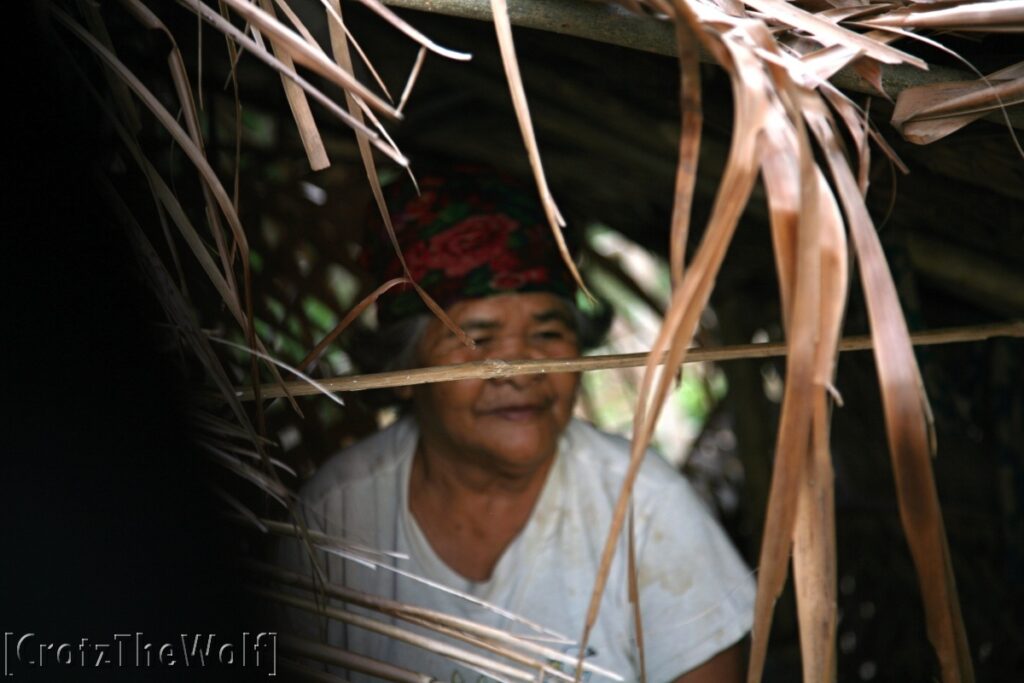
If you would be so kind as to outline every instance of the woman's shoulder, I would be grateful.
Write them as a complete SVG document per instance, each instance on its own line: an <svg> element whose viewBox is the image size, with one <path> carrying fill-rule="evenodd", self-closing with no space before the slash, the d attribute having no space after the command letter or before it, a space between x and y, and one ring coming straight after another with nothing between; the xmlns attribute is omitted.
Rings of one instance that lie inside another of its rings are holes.
<svg viewBox="0 0 1024 683"><path fill-rule="evenodd" d="M403 461L412 456L418 436L415 420L410 417L403 417L383 429L329 457L301 489L300 498L307 503L316 503L331 495L342 495L345 489L354 486L364 486L370 480L397 476Z"/></svg>
<svg viewBox="0 0 1024 683"><path fill-rule="evenodd" d="M605 432L585 420L573 419L566 430L566 450L571 468L580 470L580 474L598 479L607 488L615 491L616 495L629 466L631 453L631 442L622 436ZM635 498L655 497L660 493L676 487L689 488L684 476L674 468L655 450L648 448L645 452L633 489Z"/></svg>

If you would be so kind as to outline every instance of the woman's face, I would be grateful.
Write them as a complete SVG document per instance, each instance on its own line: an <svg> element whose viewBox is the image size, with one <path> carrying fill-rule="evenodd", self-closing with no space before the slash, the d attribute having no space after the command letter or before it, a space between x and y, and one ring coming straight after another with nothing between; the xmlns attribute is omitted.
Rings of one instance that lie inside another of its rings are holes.
<svg viewBox="0 0 1024 683"><path fill-rule="evenodd" d="M416 386L412 389L413 403L425 447L444 455L507 475L527 474L553 457L559 438L572 414L578 382L577 374L552 373L483 380L465 380ZM426 367L486 360L552 359L576 357L580 351L567 306L553 294L525 293L466 300L453 305L446 313L476 342L476 349L469 349L437 320L431 320L417 349L419 362Z"/></svg>

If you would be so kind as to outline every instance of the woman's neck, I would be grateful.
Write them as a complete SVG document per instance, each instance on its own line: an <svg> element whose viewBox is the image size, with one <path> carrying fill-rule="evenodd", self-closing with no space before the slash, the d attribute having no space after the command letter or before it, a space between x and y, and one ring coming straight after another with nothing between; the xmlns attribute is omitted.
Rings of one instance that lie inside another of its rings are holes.
<svg viewBox="0 0 1024 683"><path fill-rule="evenodd" d="M429 445L421 441L414 456L409 487L409 509L438 557L451 569L469 580L482 581L489 579L502 554L526 526L543 488L554 459L554 454L540 466L528 472L500 472L432 451Z"/></svg>
<svg viewBox="0 0 1024 683"><path fill-rule="evenodd" d="M481 458L466 454L449 452L421 437L415 456L414 468L418 468L421 476L421 484L451 497L472 499L478 497L515 499L535 493L542 488L555 454L537 464L526 469L503 468Z"/></svg>

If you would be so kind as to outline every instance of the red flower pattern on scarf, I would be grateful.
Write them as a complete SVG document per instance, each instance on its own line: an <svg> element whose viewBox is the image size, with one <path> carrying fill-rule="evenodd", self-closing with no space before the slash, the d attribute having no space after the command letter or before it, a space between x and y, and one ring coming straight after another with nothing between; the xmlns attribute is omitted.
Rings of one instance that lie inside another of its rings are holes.
<svg viewBox="0 0 1024 683"><path fill-rule="evenodd" d="M460 277L480 266L486 264L505 251L508 236L519 224L506 215L471 215L449 230L434 236L425 249L415 249L406 257L414 277L421 267L443 269L447 277ZM417 268L413 267L412 259L417 261Z"/></svg>

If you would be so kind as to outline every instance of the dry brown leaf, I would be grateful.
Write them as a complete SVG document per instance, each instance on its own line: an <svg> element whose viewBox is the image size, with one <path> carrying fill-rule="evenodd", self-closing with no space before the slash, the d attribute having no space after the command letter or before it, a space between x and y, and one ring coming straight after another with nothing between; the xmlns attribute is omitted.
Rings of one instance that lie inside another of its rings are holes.
<svg viewBox="0 0 1024 683"><path fill-rule="evenodd" d="M878 237L838 145L826 112L809 99L804 112L826 156L845 212L860 266L861 279L867 303L891 455L893 462L900 513L923 594L928 634L940 662L943 682L974 681L973 670L950 561L940 507L932 473L927 409L907 328Z"/></svg>
<svg viewBox="0 0 1024 683"><path fill-rule="evenodd" d="M846 243L842 215L822 174L818 170L815 174L818 184L818 207L815 218L821 227L820 240L821 268L820 327L815 358L814 397L810 446L798 495L793 551L793 566L797 600L804 679L805 683L827 682L836 678L836 557L833 476L829 443L829 424L828 389L833 379L848 283Z"/></svg>
<svg viewBox="0 0 1024 683"><path fill-rule="evenodd" d="M142 125L136 105L124 83L108 71L104 70L104 77L117 104L125 118L125 125L133 135L138 135ZM84 16L86 24L91 32L112 53L116 54L114 47L105 23L100 12L99 5L91 0L77 0L76 5Z"/></svg>
<svg viewBox="0 0 1024 683"><path fill-rule="evenodd" d="M216 175L208 163L202 150L197 146L156 98L127 67L79 25L57 8L52 8L55 17L99 56L115 75L121 78L166 129L173 139L179 144L196 167L202 180L206 184L231 227L236 245L243 255L243 275L246 286L244 297L246 312L242 313L235 293L229 289L224 299L229 308L235 307L238 314L236 318L249 339L251 349L263 349L249 321L253 319L251 308L252 297L248 287L248 245L237 214L231 201ZM115 123L127 148L136 159L154 188L166 187L155 173L151 167L126 129ZM166 196L174 196L168 189L162 200L179 227L190 224L179 220L184 214L179 205L174 211L177 201L166 201ZM277 371L271 366L272 374L297 411L298 407ZM254 371L253 390L257 392L261 386ZM202 249L201 241L196 237L196 241ZM216 271L213 267L208 273Z"/></svg>
<svg viewBox="0 0 1024 683"><path fill-rule="evenodd" d="M543 168L516 56L506 0L491 0L494 22L501 56L514 107L543 208L563 261L581 290L588 296L593 298L583 281L573 260L562 232L565 222L551 194Z"/></svg>
<svg viewBox="0 0 1024 683"><path fill-rule="evenodd" d="M629 512L627 533L628 539L627 559L628 565L628 598L631 604L636 648L636 657L639 663L639 683L647 683L642 613L641 609L636 561L635 534L635 517L632 505Z"/></svg>
<svg viewBox="0 0 1024 683"><path fill-rule="evenodd" d="M344 318L326 335L317 344L302 361L297 367L302 371L307 373L319 360L327 349L337 338L370 304L375 302L383 294L395 286L410 282L407 278L401 277L389 280L380 286L350 309Z"/></svg>
<svg viewBox="0 0 1024 683"><path fill-rule="evenodd" d="M482 641L497 643L542 657L548 661L571 665L576 660L563 652L505 630L442 612L404 603L357 591L341 585L330 583L323 587L325 594L350 604L403 619L414 618L422 625L437 624L447 627L451 632L471 635ZM245 568L289 586L294 586L313 591L319 590L317 584L304 575L256 561L245 561ZM617 674L588 662L585 666L586 670L614 680L622 680ZM270 531L277 531L281 524L265 520L257 520ZM311 532L311 539L324 538L322 534ZM563 680L573 680L568 676L562 675Z"/></svg>
<svg viewBox="0 0 1024 683"><path fill-rule="evenodd" d="M353 47L367 69L389 101L393 104L394 100L386 84L359 43L355 38L339 14L337 14L328 0L320 0L320 2L328 14L328 23L332 20L336 21L343 29L350 45ZM288 6L281 0L275 0L283 6ZM400 106L397 111L402 111Z"/></svg>
<svg viewBox="0 0 1024 683"><path fill-rule="evenodd" d="M417 54L417 57L411 70L399 101L398 107L398 111L402 112L425 60L426 52L426 48L421 47Z"/></svg>
<svg viewBox="0 0 1024 683"><path fill-rule="evenodd" d="M292 595L253 585L247 587L249 591L258 596L272 600L291 607L326 616L332 619L391 638L442 656L488 673L517 680L528 681L534 680L534 674L479 654L475 651L453 645L448 641L426 636L420 631L415 631L348 611L318 604Z"/></svg>
<svg viewBox="0 0 1024 683"><path fill-rule="evenodd" d="M680 93L681 127L670 237L670 270L673 286L679 286L683 278L686 243L688 238L694 191L696 182L703 120L699 58L697 40L690 27L696 22L684 0L675 0L676 20L676 38L681 74ZM690 14L689 19L684 19L685 14Z"/></svg>
<svg viewBox="0 0 1024 683"><path fill-rule="evenodd" d="M882 78L882 70L880 65L873 60L861 58L853 62L851 66L855 72L879 94L891 102L892 99L885 90Z"/></svg>
<svg viewBox="0 0 1024 683"><path fill-rule="evenodd" d="M299 36L265 11L242 0L223 0L231 6L233 10L262 31L289 53L296 62L313 71L343 88L346 92L357 96L374 109L394 119L400 119L401 115L391 106L354 78L354 76L331 61L323 52L308 44ZM178 0L191 5L203 5L197 0ZM270 0L260 0L265 3Z"/></svg>
<svg viewBox="0 0 1024 683"><path fill-rule="evenodd" d="M863 20L865 25L884 27L944 29L961 31L1008 32L1016 32L1024 30L1024 3L1020 0L997 0L990 2L967 2L951 7L942 7L912 6L898 9L871 19Z"/></svg>
<svg viewBox="0 0 1024 683"><path fill-rule="evenodd" d="M821 18L783 0L744 0L744 4L762 11L769 16L794 28L804 31L814 37L824 46L843 45L854 49L883 63L892 64L907 63L926 70L927 65L923 60L910 54L883 44Z"/></svg>
<svg viewBox="0 0 1024 683"><path fill-rule="evenodd" d="M472 58L472 54L452 50L439 45L427 37L396 14L379 0L358 0L363 4L376 13L397 29L418 43L423 47L441 56L458 61L467 61Z"/></svg>
<svg viewBox="0 0 1024 683"><path fill-rule="evenodd" d="M818 343L821 311L821 227L816 219L822 204L809 144L804 133L779 112L772 122L776 127L793 129L787 136L790 147L777 149L781 153L799 160L799 209L794 247L788 248L793 255L791 284L791 302L788 307L787 334L788 347L784 393L775 450L775 456L758 565L758 591L756 595L748 683L756 683L762 675L774 605L785 584L797 510L797 495L805 475L804 470L810 449L816 356Z"/></svg>
<svg viewBox="0 0 1024 683"><path fill-rule="evenodd" d="M291 68L285 66L271 54L221 16L202 3L194 0L177 0L182 4L196 12L206 21L242 46L248 51L286 77L297 84L310 96L350 127L368 137L373 145L398 164L406 166L409 161L391 147L382 143L378 134L339 106Z"/></svg>
<svg viewBox="0 0 1024 683"><path fill-rule="evenodd" d="M1024 102L1024 61L990 74L981 80L941 83L904 89L898 97L891 121L907 140L919 144L928 144L948 135L981 117L986 113Z"/></svg>
<svg viewBox="0 0 1024 683"><path fill-rule="evenodd" d="M281 74L281 81L302 143L312 170L317 171L330 167L329 159L304 91L294 82ZM290 52L282 44L271 36L271 47L278 60L289 69L295 69ZM276 20L272 0L259 0L262 8L270 18Z"/></svg>
<svg viewBox="0 0 1024 683"><path fill-rule="evenodd" d="M138 0L121 0L123 6L145 26L151 30L158 30L170 41L171 49L167 58L169 69L189 135L202 154L206 154L204 142L201 134L199 121L185 64L173 34L160 19ZM237 296L237 289L231 255L232 250L227 245L217 208L209 187L205 182L200 182L206 206L206 214L211 233L220 258L224 276L231 292ZM234 203L237 213L237 192Z"/></svg>
<svg viewBox="0 0 1024 683"><path fill-rule="evenodd" d="M467 346L473 347L475 343L450 318L419 284L412 277L397 239L381 186L375 163L367 136L357 131L357 142L371 189L390 241L401 264L405 277L431 312ZM339 22L329 22L332 50L342 71L352 71L352 62L348 48L347 37ZM362 123L363 110L359 107L362 99L346 90L345 95L347 104L352 117ZM340 19L341 15L340 0L330 0L333 13Z"/></svg>
<svg viewBox="0 0 1024 683"><path fill-rule="evenodd" d="M784 151L796 147L791 128L775 126L766 128L763 137L765 151L762 161L762 181L765 187L768 206L774 257L778 275L783 321L788 321L791 315L790 310L795 286L796 238L800 211L799 178L800 169L796 159Z"/></svg>
<svg viewBox="0 0 1024 683"><path fill-rule="evenodd" d="M755 92L765 92L761 65L749 50L725 41L721 47L731 55L730 64L744 76L732 79L735 105L732 143L722 179L702 241L680 286L675 290L663 325L648 357L635 413L631 458L618 497L595 580L580 645L580 661L599 612L601 599L623 526L633 485L660 411L677 370L685 358L689 344L740 216L748 201L757 175L758 141L765 114L765 103L761 97L747 97L743 87ZM657 365L666 354L664 369L659 374ZM582 670L577 666L577 681Z"/></svg>

